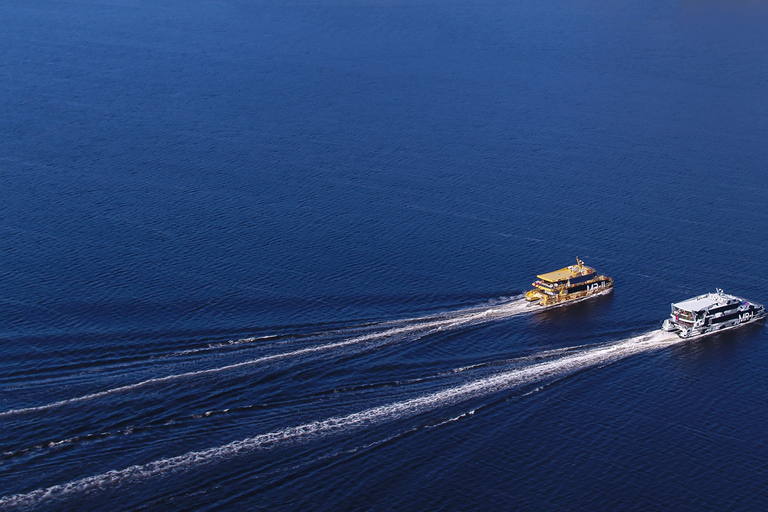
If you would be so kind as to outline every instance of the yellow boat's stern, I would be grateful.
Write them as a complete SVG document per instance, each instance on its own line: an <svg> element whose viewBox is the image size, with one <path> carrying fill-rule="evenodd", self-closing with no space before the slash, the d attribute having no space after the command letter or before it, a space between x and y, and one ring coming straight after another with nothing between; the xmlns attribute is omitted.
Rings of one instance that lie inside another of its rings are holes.
<svg viewBox="0 0 768 512"><path fill-rule="evenodd" d="M525 294L525 298L527 301L532 302L539 300L543 298L543 296L542 292L536 289L532 289Z"/></svg>

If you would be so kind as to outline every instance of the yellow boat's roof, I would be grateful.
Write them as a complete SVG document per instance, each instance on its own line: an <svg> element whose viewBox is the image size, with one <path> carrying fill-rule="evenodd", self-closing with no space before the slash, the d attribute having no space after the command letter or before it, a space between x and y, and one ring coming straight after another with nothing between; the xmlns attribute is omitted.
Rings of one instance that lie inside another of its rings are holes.
<svg viewBox="0 0 768 512"><path fill-rule="evenodd" d="M539 275L536 277L544 281L551 282L555 282L569 279L573 277L577 274L570 270L568 267L561 269L551 272Z"/></svg>
<svg viewBox="0 0 768 512"><path fill-rule="evenodd" d="M577 276L595 274L595 269L583 265L580 259L576 257L577 264L572 266L567 267L551 272L539 275L536 276L539 279L547 282L554 283L567 280Z"/></svg>
<svg viewBox="0 0 768 512"><path fill-rule="evenodd" d="M539 275L536 275L538 279L548 282L553 283L566 280L571 279L577 276L595 274L595 269L585 266L580 269L576 266L572 267L567 267L551 272Z"/></svg>

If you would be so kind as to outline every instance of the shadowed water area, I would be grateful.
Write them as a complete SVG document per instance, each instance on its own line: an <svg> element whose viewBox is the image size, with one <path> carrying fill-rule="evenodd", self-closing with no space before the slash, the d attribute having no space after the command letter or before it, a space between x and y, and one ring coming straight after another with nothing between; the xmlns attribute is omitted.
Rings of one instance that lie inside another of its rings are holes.
<svg viewBox="0 0 768 512"><path fill-rule="evenodd" d="M0 510L649 510L758 510L767 509L768 331L760 324L690 341L658 331L671 303L717 289L768 304L768 31L768 7L759 1L440 1L260 1L10 0L0 8ZM529 306L521 297L538 274L575 263L576 256L616 280L614 294L545 312Z"/></svg>

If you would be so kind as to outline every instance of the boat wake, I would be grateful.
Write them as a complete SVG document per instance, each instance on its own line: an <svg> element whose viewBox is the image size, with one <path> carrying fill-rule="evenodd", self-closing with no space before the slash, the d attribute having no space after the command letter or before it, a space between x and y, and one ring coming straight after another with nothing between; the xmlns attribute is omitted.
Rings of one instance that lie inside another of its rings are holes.
<svg viewBox="0 0 768 512"><path fill-rule="evenodd" d="M108 472L29 492L0 498L0 508L28 506L90 492L112 485L179 472L245 454L268 449L287 443L307 442L314 439L351 432L384 423L400 420L527 384L564 377L586 369L604 366L634 355L662 349L685 341L672 334L656 331L605 344L577 349L569 352L544 355L546 359L521 367L500 371L434 392L345 415L336 416L260 434L223 445Z"/></svg>
<svg viewBox="0 0 768 512"><path fill-rule="evenodd" d="M388 344L419 339L429 334L501 320L535 310L520 296L493 303L480 305L434 315L409 318L376 324L366 327L364 332L356 331L331 331L323 334L330 337L341 336L340 340L272 354L222 366L167 375L148 379L42 405L12 409L0 412L0 418L20 414L38 412L58 407L101 398L113 394L135 390L146 386L162 384L183 379L220 373L253 366L257 366L294 358L318 355L345 349L344 355L349 355L349 349L362 351Z"/></svg>

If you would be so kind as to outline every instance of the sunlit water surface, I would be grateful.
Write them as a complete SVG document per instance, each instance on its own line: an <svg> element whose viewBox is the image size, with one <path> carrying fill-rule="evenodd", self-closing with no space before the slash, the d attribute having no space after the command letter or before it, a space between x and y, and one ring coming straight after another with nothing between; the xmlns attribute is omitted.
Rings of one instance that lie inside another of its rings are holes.
<svg viewBox="0 0 768 512"><path fill-rule="evenodd" d="M671 302L719 288L755 301L768 303L768 31L762 2L439 1L37 1L0 4L0 338L0 509L391 510L763 510L768 508L768 331L760 324L689 342L658 331ZM576 256L617 280L613 295L542 313L521 298L536 274L574 263Z"/></svg>

